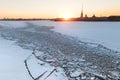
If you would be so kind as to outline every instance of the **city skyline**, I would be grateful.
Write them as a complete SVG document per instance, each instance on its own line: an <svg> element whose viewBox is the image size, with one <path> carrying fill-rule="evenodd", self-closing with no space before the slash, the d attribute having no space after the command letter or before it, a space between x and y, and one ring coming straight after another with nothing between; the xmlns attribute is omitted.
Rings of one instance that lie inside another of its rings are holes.
<svg viewBox="0 0 120 80"><path fill-rule="evenodd" d="M97 16L105 16L116 15L120 15L120 4L119 6L120 1L118 0L59 0L61 1L53 0L43 0L45 1L41 0L42 1L38 0L28 0L30 1L24 0L0 0L0 18L51 18L64 17L68 16L66 17L80 17L82 9L81 11L81 8L83 4L84 17L86 13L89 17L93 15L94 13Z"/></svg>

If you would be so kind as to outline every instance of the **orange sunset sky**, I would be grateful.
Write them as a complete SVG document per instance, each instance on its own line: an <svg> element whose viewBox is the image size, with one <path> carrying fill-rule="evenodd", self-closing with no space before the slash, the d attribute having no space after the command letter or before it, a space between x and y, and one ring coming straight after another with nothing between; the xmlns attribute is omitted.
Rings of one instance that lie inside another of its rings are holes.
<svg viewBox="0 0 120 80"><path fill-rule="evenodd" d="M0 18L48 18L65 17L63 16L67 15L71 17L79 17L81 12L82 6L83 4L83 8L84 14L87 14L89 16L93 16L91 15L96 14L96 16L103 16L116 15L120 15L120 0L0 0Z"/></svg>

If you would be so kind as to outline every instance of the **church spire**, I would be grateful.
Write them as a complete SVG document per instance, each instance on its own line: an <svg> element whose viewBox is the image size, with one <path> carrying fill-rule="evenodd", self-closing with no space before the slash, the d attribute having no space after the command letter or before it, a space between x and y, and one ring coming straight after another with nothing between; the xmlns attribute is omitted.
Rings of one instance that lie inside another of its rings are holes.
<svg viewBox="0 0 120 80"><path fill-rule="evenodd" d="M81 14L81 18L83 18L83 3L82 5Z"/></svg>

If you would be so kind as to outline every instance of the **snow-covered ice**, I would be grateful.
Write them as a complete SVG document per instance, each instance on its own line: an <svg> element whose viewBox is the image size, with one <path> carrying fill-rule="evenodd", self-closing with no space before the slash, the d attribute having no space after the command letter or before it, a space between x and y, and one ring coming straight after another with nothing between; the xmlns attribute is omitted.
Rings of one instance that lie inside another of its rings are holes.
<svg viewBox="0 0 120 80"><path fill-rule="evenodd" d="M85 42L99 43L102 44L107 47L112 49L119 50L120 52L120 43L119 45L120 37L119 39L120 30L119 32L120 26L120 22L62 22L46 21L0 21L0 26L9 27L13 27L15 28L20 27L24 27L26 26L26 22L28 22L32 23L36 25L43 26L51 26L55 27L54 31L60 32L60 33L76 37L81 40Z"/></svg>
<svg viewBox="0 0 120 80"><path fill-rule="evenodd" d="M15 41L11 41L5 40L1 38L0 39L0 80L32 80L29 76L24 65L24 60L31 52L31 51L23 49L20 47L13 44L14 42Z"/></svg>
<svg viewBox="0 0 120 80"><path fill-rule="evenodd" d="M32 79L29 75L26 69L24 64L24 60L30 56L30 59L27 61L29 61L28 65L30 69L30 70L34 77L37 77L44 72L47 71L47 72L44 77L43 77L39 80L44 80L44 78L48 76L50 72L54 67L50 66L51 65L44 63L46 64L42 66L41 66L37 63L43 63L45 62L43 62L39 60L39 61L32 56L31 53L32 51L31 50L27 50L20 47L14 44L14 41L12 41L6 40L0 37L0 80L32 80ZM45 80L67 80L67 78L61 68L56 69L59 71L57 72L56 72L48 77L49 78ZM40 51L39 54L40 56Z"/></svg>
<svg viewBox="0 0 120 80"><path fill-rule="evenodd" d="M46 26L53 26L55 27L54 31L60 32L60 33L76 37L81 40L85 42L98 43L103 45L107 47L115 50L119 50L120 52L120 45L119 43L120 39L119 35L120 33L119 29L120 31L120 22L61 22L45 21L32 21L30 22L37 25Z"/></svg>
<svg viewBox="0 0 120 80"><path fill-rule="evenodd" d="M26 26L26 22L25 24L26 21L0 21L0 26L2 26L12 28L25 27Z"/></svg>
<svg viewBox="0 0 120 80"><path fill-rule="evenodd" d="M32 80L32 79L28 73L25 66L24 61L26 58L30 57L28 65L30 69L30 70L34 77L37 77L45 71L47 71L47 73L39 80L44 80L49 74L54 67L50 65L39 60L39 61L36 59L31 55L32 51L33 50L30 50L24 49L16 44L15 45L15 41L6 40L0 36L0 80ZM51 75L45 80L67 80L67 78L64 73L64 72L61 68L57 68L58 72L55 72ZM18 21L17 26L15 26L16 24L14 26L14 22L10 23L4 22L2 22L2 28L4 25L4 28L10 28L8 27L13 28L23 27L26 26L22 24L22 26ZM39 63L43 63L46 65L41 66L37 63L39 62ZM42 52L38 52L38 55L43 54ZM7 23L7 27L6 25ZM18 25L19 24L21 25Z"/></svg>
<svg viewBox="0 0 120 80"><path fill-rule="evenodd" d="M0 75L0 79L4 80L8 79L13 80L15 80L19 78L21 80L31 80L31 79L25 67L24 60L28 57L30 57L28 61L28 65L32 74L36 77L43 73L45 70L49 71L45 74L47 77L47 73L49 76L49 72L54 69L54 66L44 62L36 60L35 56L34 56L30 53L32 53L31 49L35 49L37 45L38 50L42 51L44 52L39 52L39 58L46 58L48 61L49 59L54 61L55 60L50 58L54 58L57 52L57 54L56 58L59 60L57 64L64 64L64 61L62 62L65 58L67 62L68 63L64 65L70 67L74 67L78 66L82 69L77 70L70 68L72 73L71 75L73 76L78 75L85 72L84 71L84 70L88 70L88 72L92 72L95 74L100 74L96 71L98 71L98 67L102 68L103 67L106 69L110 67L111 67L112 62L114 64L113 66L114 68L116 64L117 65L119 70L119 64L115 61L119 59L120 53L118 52L113 51L115 50L119 50L120 46L119 42L120 38L118 38L119 31L119 27L120 23L118 22L111 23L109 22L95 22L97 23L91 22L63 22L43 21L20 21L22 22L16 21L0 21L1 35L1 36L5 38L6 39L1 38L0 39L0 62L2 66L0 66ZM61 68L57 68L58 72L53 73L50 77L47 78L47 80L67 80L67 79L64 72ZM117 76L120 73L115 71L112 74ZM43 63L45 64L41 66L37 63ZM15 41L10 41L4 39L14 40ZM90 63L86 63L87 60L89 62L90 59ZM62 56L66 56L67 54L67 57L60 57ZM85 59L81 59L80 56L84 58ZM45 77L45 76L41 78L42 79L46 78ZM105 59L106 61L107 62L103 63ZM96 64L98 66L96 66L92 64ZM103 62L100 64L98 63ZM45 52L46 54L43 53ZM68 55L73 55L71 56ZM116 69L117 71L117 66ZM7 77L4 76L9 76Z"/></svg>

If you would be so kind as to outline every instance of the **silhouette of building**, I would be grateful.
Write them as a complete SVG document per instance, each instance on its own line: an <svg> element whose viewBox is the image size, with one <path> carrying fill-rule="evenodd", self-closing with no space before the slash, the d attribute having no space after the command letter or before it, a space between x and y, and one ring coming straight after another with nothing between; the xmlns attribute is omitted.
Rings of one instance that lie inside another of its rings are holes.
<svg viewBox="0 0 120 80"><path fill-rule="evenodd" d="M88 18L87 14L85 14L85 18Z"/></svg>
<svg viewBox="0 0 120 80"><path fill-rule="evenodd" d="M81 14L80 18L81 18L85 17L82 15L84 15L83 10L83 6L82 4Z"/></svg>
<svg viewBox="0 0 120 80"><path fill-rule="evenodd" d="M92 18L96 18L95 14L93 14Z"/></svg>

